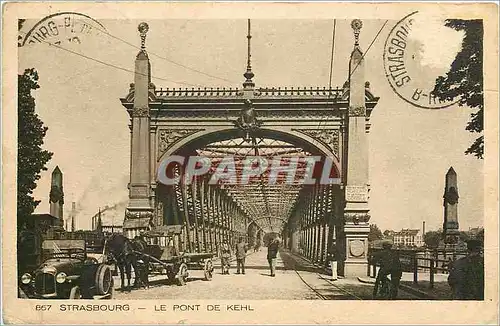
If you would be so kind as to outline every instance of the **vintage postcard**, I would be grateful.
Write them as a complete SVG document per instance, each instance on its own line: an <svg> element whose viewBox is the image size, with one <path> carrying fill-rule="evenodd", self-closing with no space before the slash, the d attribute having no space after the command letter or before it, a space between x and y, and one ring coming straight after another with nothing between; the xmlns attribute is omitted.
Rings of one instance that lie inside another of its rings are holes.
<svg viewBox="0 0 500 326"><path fill-rule="evenodd" d="M40 2L3 4L2 37L2 316L4 323L91 324L494 324L498 322L498 5L487 3L115 3Z"/></svg>

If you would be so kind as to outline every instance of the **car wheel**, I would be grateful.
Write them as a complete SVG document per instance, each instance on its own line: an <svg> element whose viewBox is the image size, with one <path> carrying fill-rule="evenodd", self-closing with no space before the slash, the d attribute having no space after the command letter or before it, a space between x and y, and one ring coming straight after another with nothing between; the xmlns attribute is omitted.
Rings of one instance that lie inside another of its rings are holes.
<svg viewBox="0 0 500 326"><path fill-rule="evenodd" d="M114 294L114 280L112 279L111 287L109 293L108 299L112 299Z"/></svg>
<svg viewBox="0 0 500 326"><path fill-rule="evenodd" d="M114 290L114 281L112 280L111 288L110 289L108 293L103 299L108 299L108 300L113 298Z"/></svg>
<svg viewBox="0 0 500 326"><path fill-rule="evenodd" d="M22 299L29 299L29 297L24 290L20 287L18 287L18 297Z"/></svg>
<svg viewBox="0 0 500 326"><path fill-rule="evenodd" d="M102 264L98 268L96 272L95 279L96 288L98 296L99 295L105 295L109 293L113 285L113 281L112 274L110 267L107 265Z"/></svg>
<svg viewBox="0 0 500 326"><path fill-rule="evenodd" d="M71 289L69 299L81 299L82 297L81 293L80 288L79 286L75 286Z"/></svg>

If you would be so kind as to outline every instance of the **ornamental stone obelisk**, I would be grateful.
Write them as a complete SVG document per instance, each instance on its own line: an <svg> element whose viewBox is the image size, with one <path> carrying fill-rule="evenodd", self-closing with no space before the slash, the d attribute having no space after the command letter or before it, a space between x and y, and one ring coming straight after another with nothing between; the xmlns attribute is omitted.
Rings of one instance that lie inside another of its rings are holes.
<svg viewBox="0 0 500 326"><path fill-rule="evenodd" d="M344 191L345 197L344 219L345 255L344 272L346 276L366 276L369 225L368 188L368 151L365 96L364 63L363 54L359 46L359 36L362 25L361 20L355 19L351 24L355 38L354 48L351 54L349 69L349 104L346 130L347 144L346 148L347 160L347 165L344 171L345 175L345 187Z"/></svg>
<svg viewBox="0 0 500 326"><path fill-rule="evenodd" d="M63 175L61 171L58 166L52 171L51 182L51 188L49 196L50 214L51 215L59 219L60 226L64 226L63 213L64 196L63 187Z"/></svg>
<svg viewBox="0 0 500 326"><path fill-rule="evenodd" d="M453 167L450 167L446 175L445 180L445 186L443 198L444 213L443 234L444 239L446 244L454 244L458 241L457 237L459 233L458 212L458 198L459 200L457 181L457 175Z"/></svg>
<svg viewBox="0 0 500 326"><path fill-rule="evenodd" d="M146 51L145 44L146 35L149 28L147 23L142 22L138 27L141 38L141 49L137 55L135 62L135 75L133 87L134 91L134 103L131 115L131 157L130 168L129 201L125 216L124 227L124 232L126 236L132 237L141 231L149 229L153 215L153 208L151 204L151 170L150 153L151 149L150 136L150 120L149 97L149 89L151 81L151 68L149 59Z"/></svg>

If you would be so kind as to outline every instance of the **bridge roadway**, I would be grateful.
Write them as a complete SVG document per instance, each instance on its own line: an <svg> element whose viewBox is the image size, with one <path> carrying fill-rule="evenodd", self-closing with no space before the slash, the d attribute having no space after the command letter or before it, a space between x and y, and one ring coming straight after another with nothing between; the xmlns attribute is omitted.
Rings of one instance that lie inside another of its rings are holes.
<svg viewBox="0 0 500 326"><path fill-rule="evenodd" d="M190 276L185 286L179 286L168 282L165 276L150 276L150 288L133 289L129 292L119 292L120 282L119 277L114 277L115 285L114 298L122 300L135 299L210 299L237 300L248 299L265 300L269 299L290 300L370 300L373 285L361 283L356 279L340 279L334 282L317 267L303 259L285 250L281 250L277 259L277 268L276 277L271 277L266 257L268 248L263 248L257 252L249 251L246 261L246 275L236 274L236 261L231 262L230 275L222 275L220 265L217 261L212 281L203 281L203 270L190 270ZM416 297L400 291L400 299L416 299Z"/></svg>

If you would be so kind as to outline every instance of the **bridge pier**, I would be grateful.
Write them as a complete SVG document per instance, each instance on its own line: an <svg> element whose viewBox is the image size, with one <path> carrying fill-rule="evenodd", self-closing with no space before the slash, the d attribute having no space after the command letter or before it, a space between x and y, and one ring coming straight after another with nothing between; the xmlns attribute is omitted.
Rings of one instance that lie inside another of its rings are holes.
<svg viewBox="0 0 500 326"><path fill-rule="evenodd" d="M351 25L355 33L355 45L351 55L349 67L349 105L346 131L347 145L345 149L346 166L345 176L346 183L344 190L345 207L344 212L344 234L346 243L345 262L345 276L364 276L366 273L368 254L369 213L368 200L368 140L367 136L369 129L367 122L367 112L366 108L364 66L363 54L358 43L358 38L362 23L358 20L353 20Z"/></svg>
<svg viewBox="0 0 500 326"><path fill-rule="evenodd" d="M153 212L154 209L151 202L151 173L150 169L151 165L150 146L150 120L149 93L151 84L151 69L149 59L145 49L141 49L136 58L135 63L135 71L134 84L131 85L135 95L133 103L133 109L131 115L131 152L129 194L129 202L125 214L125 219L123 228L125 235L131 238L143 231L149 230L152 224Z"/></svg>

